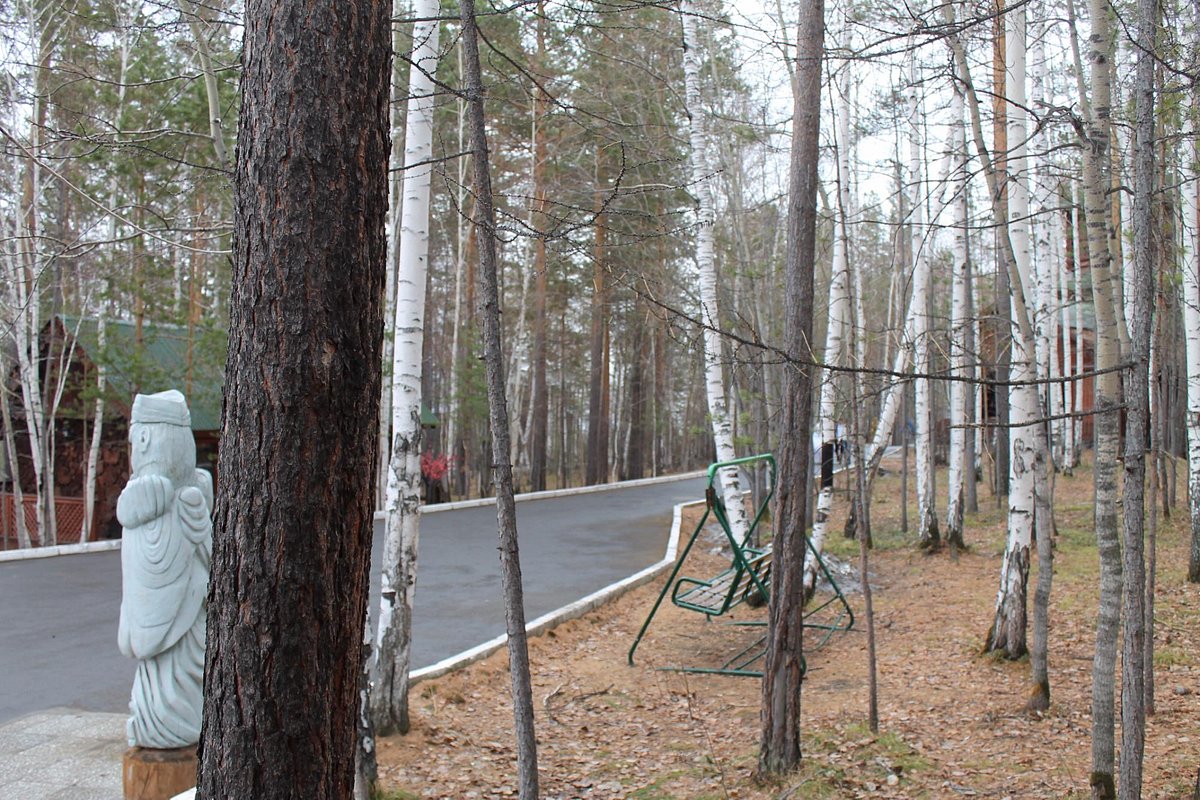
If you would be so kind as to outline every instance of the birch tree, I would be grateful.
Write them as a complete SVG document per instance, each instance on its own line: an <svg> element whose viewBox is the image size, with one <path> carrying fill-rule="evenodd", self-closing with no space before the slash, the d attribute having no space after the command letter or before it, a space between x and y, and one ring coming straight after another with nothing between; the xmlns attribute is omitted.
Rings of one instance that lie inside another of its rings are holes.
<svg viewBox="0 0 1200 800"><path fill-rule="evenodd" d="M974 463L966 463L968 439L974 437L967 416L967 396L975 390L969 382L974 356L968 346L967 337L973 322L968 313L969 308L967 218L968 156L964 123L964 100L961 86L956 82L952 88L950 112L949 148L955 180L953 186L954 196L951 200L953 240L951 328L951 373L957 380L950 383L950 436L948 474L948 496L945 537L948 545L955 549L963 548L964 487L967 469L972 471L969 480L974 481Z"/></svg>
<svg viewBox="0 0 1200 800"><path fill-rule="evenodd" d="M1046 503L1048 455L1036 382L1036 331L1030 319L1034 286L1030 268L1029 203L1026 173L1026 21L1024 5L1006 10L1006 74L1008 131L1007 176L1008 196L1007 219L1000 233L1009 273L1010 308L1018 326L1012 335L1011 384L1008 389L1010 421L1013 427L1009 434L1009 491L1008 534L997 597L995 615L986 646L987 650L1001 650L1010 658L1018 658L1027 651L1027 587L1030 564L1030 551L1037 524L1037 493L1043 493L1041 502ZM1050 576L1051 565L1046 560L1039 566L1039 575Z"/></svg>
<svg viewBox="0 0 1200 800"><path fill-rule="evenodd" d="M972 139L987 183L993 217L998 227L999 256L1009 279L1010 305L1013 321L1013 381L1009 392L1016 392L1025 415L1032 408L1033 417L1012 415L1013 424L1020 424L1009 438L1018 442L1017 449L1029 459L1016 469L1030 474L1034 498L1028 498L1022 513L1013 514L1014 503L1011 499L1008 521L1009 534L1003 561L995 615L986 643L987 650L1002 650L1011 658L1026 652L1026 597L1029 562L1029 542L1035 522L1035 501L1044 510L1048 505L1048 448L1038 411L1037 393L1033 378L1034 328L1030 318L1028 261L1023 263L1011 229L1000 191L1001 174L989 153L983 135L979 102L972 83L965 48L956 36L951 36L948 40L954 55L955 76L963 85L968 105ZM1038 583L1045 602L1040 608L1048 611L1052 553L1050 536L1039 536L1039 573L1045 572L1044 583ZM1049 685L1039 656L1036 652L1033 661L1034 686L1029 706L1039 708L1049 703ZM1037 511L1036 524L1049 524L1044 511ZM1023 47L1023 27L1018 23L1019 47ZM1045 622L1041 620L1035 623L1035 631ZM952 10L945 13L953 22Z"/></svg>
<svg viewBox="0 0 1200 800"><path fill-rule="evenodd" d="M1200 100L1194 92L1190 97L1184 127L1190 124L1192 133L1184 137L1182 151L1182 223L1183 233L1181 303L1183 308L1186 363L1186 382L1188 465L1188 484L1190 500L1190 537L1188 581L1200 584L1200 167L1197 143L1197 121L1200 117ZM1200 19L1196 28L1200 32Z"/></svg>
<svg viewBox="0 0 1200 800"><path fill-rule="evenodd" d="M415 23L405 142L403 192L393 334L391 418L392 439L385 505L385 532L380 610L377 634L372 700L373 723L381 735L409 730L407 693L411 648L411 618L416 576L421 496L421 374L429 236L429 211L435 86L434 79L438 60L439 0L419 0L414 7Z"/></svg>
<svg viewBox="0 0 1200 800"><path fill-rule="evenodd" d="M828 299L828 319L822 364L828 368L821 372L817 417L823 458L827 448L833 448L837 437L836 405L838 372L828 369L841 366L846 354L846 343L850 322L850 285L849 240L847 224L850 202L849 170L850 160L849 129L849 63L843 63L833 88L837 136L836 140L837 164L836 176L837 202L835 209L831 275ZM823 473L813 520L811 539L812 549L819 553L823 547L833 502L834 484L832 478L826 483ZM804 590L811 596L817 577L816 557L807 558Z"/></svg>
<svg viewBox="0 0 1200 800"><path fill-rule="evenodd" d="M1107 227L1108 213L1107 199L1110 132L1111 90L1108 54L1111 36L1108 4L1102 0L1089 0L1088 72L1086 80L1075 27L1074 2L1067 3L1074 63L1082 117L1075 127L1082 146L1083 212L1086 222L1086 242L1096 322L1096 368L1100 372L1095 381L1094 454L1095 526L1100 572L1100 592L1092 676L1092 762L1089 782L1094 800L1116 799L1114 721L1115 668L1120 620L1122 569L1117 522L1117 489L1116 472L1119 429L1120 379L1114 370L1123 356L1117 328L1122 323L1110 277L1111 252Z"/></svg>
<svg viewBox="0 0 1200 800"><path fill-rule="evenodd" d="M713 189L716 162L711 154L705 133L700 88L700 54L696 23L697 12L694 0L683 0L680 7L684 42L684 66L690 147L691 189L695 196L697 222L695 258L699 275L699 282L706 396L718 462L736 459L733 436L733 421L730 413L723 371L721 324L717 299L717 274L714 251L714 229L715 221ZM748 523L737 467L721 469L722 495L733 535L740 541L748 530Z"/></svg>
<svg viewBox="0 0 1200 800"><path fill-rule="evenodd" d="M935 468L933 460L933 397L931 371L932 332L930 283L931 271L924 214L925 206L922 159L923 141L921 125L923 117L918 89L920 78L914 41L910 43L908 100L910 213L909 222L911 242L912 294L910 313L913 320L914 367L917 374L915 385L916 480L918 508L918 538L921 549L936 550L940 545L935 496Z"/></svg>

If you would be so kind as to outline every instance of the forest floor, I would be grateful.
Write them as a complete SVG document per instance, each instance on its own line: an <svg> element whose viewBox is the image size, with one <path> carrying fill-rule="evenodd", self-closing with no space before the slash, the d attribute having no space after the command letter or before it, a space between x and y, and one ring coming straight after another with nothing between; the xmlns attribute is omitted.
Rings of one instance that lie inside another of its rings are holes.
<svg viewBox="0 0 1200 800"><path fill-rule="evenodd" d="M996 597L1004 538L1004 513L980 483L980 514L968 516L966 553L923 555L900 530L899 477L880 476L872 509L874 541L870 566L877 631L880 733L867 729L867 656L861 592L849 597L858 619L855 629L806 654L809 670L802 690L804 762L796 773L763 784L754 778L759 734L760 680L662 671L659 666L700 663L755 629L733 628L666 604L638 650L636 667L626 666L626 655L666 576L530 642L542 798L702 799L707 798L1089 798L1091 677L1099 570L1091 522L1091 472L1086 467L1056 481L1057 540L1051 622L1051 709L1039 715L1023 710L1030 685L1029 660L1010 661L981 653ZM507 659L503 651L462 671L414 686L412 733L380 740L379 759L382 796L390 800L516 797L515 761ZM1186 582L1186 487L1181 467L1178 504L1169 521L1158 524L1155 679L1157 712L1146 723L1145 798L1191 798L1200 759L1200 588ZM827 549L856 571L858 545L841 538L843 511L836 518ZM708 546L684 572L703 576L717 573L724 558ZM762 619L765 613L742 606L735 619ZM700 512L685 515L683 537L691 533Z"/></svg>

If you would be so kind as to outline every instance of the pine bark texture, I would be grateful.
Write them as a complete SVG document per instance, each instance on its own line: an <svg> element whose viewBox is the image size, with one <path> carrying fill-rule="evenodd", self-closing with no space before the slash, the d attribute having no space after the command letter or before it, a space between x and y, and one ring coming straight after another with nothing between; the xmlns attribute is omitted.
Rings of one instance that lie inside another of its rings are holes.
<svg viewBox="0 0 1200 800"><path fill-rule="evenodd" d="M498 520L499 547L504 598L517 756L518 788L520 800L535 800L538 796L537 756L532 696L513 484L513 469L510 460L509 424L503 370L494 205L491 186L484 101L474 0L463 0L460 5L464 67L464 89L467 99L469 146L473 155L472 184L476 202L473 223L478 233L480 266L480 307L492 446L492 459Z"/></svg>
<svg viewBox="0 0 1200 800"><path fill-rule="evenodd" d="M428 263L432 141L439 28L437 0L418 0L414 7L414 41L409 81L400 226L392 334L391 393L391 444L384 506L385 526L381 591L371 695L372 722L379 736L409 731L408 693L411 646L412 612L416 579L422 482L421 465L422 360Z"/></svg>
<svg viewBox="0 0 1200 800"><path fill-rule="evenodd" d="M246 7L238 152L231 321L208 624L204 722L200 757L199 796L212 800L351 797L361 643L367 601L380 370L385 239L390 2L354 0L315 6L290 0L250 0Z"/></svg>
<svg viewBox="0 0 1200 800"><path fill-rule="evenodd" d="M803 576L806 551L805 520L808 497L805 486L811 467L810 429L812 394L811 352L814 262L815 258L824 14L823 0L802 0L799 9L797 57L793 89L794 108L789 177L788 234L785 267L786 294L785 345L794 361L787 366L781 458L767 646L762 683L760 773L782 773L799 765L801 755L800 729L803 652Z"/></svg>

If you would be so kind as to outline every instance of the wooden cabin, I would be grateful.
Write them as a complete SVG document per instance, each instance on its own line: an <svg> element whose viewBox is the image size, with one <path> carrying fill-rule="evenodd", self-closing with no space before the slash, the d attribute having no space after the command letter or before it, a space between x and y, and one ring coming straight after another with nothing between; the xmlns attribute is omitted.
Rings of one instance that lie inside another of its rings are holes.
<svg viewBox="0 0 1200 800"><path fill-rule="evenodd" d="M82 529L86 462L94 426L99 364L106 365L104 420L97 472L95 538L117 538L121 533L115 518L115 503L129 476L128 427L133 395L175 388L187 395L197 447L197 465L215 473L220 432L225 331L127 320L107 320L102 347L96 319L56 315L43 329L41 343L44 379L55 379L65 364L65 382L54 425L56 515L59 545L78 542ZM35 476L19 386L19 377L15 367L7 378L17 453L17 468L27 525L36 545ZM14 473L6 457L0 460L0 477L5 489L0 495L0 549L16 547Z"/></svg>

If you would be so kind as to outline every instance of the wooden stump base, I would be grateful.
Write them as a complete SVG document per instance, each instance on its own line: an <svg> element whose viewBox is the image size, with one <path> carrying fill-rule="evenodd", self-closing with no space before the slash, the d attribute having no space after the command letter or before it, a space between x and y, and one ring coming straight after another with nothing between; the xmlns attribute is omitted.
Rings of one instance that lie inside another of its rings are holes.
<svg viewBox="0 0 1200 800"><path fill-rule="evenodd" d="M124 800L168 800L196 785L198 764L197 749L193 747L164 750L133 747L126 751L123 758L123 782Z"/></svg>

